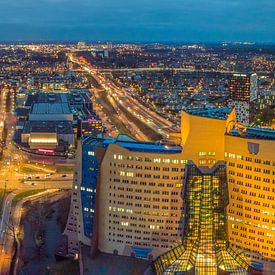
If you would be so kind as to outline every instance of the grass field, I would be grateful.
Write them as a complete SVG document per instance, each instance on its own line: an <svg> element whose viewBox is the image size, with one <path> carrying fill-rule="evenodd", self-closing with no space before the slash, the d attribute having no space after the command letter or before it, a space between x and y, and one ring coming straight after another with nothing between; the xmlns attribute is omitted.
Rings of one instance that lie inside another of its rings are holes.
<svg viewBox="0 0 275 275"><path fill-rule="evenodd" d="M70 173L74 171L74 167L72 166L60 166L56 165L55 168L56 166L56 172L59 173Z"/></svg>
<svg viewBox="0 0 275 275"><path fill-rule="evenodd" d="M42 167L40 166L35 167L37 165L34 163L29 163L30 165L34 165L34 167L23 167L20 171L23 173L36 173L39 171L43 173L43 172L48 173L52 172L63 173L69 173L73 172L74 167L72 166L53 165L44 164ZM52 171L43 171L43 169L47 169Z"/></svg>
<svg viewBox="0 0 275 275"><path fill-rule="evenodd" d="M34 189L36 190L31 190L25 191L15 196L12 202L12 206L16 205L18 201L22 200L24 198L28 197L32 195L34 195L43 191L45 190L43 189Z"/></svg>

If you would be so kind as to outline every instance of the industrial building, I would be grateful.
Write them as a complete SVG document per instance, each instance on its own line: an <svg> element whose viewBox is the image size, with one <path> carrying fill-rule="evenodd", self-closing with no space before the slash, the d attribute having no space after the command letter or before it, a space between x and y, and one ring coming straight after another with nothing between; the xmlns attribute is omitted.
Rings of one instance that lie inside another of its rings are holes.
<svg viewBox="0 0 275 275"><path fill-rule="evenodd" d="M275 232L275 190L274 186L275 182L275 130L262 128L246 127L238 123L235 110L220 108L182 112L181 133L170 136L180 145L170 145L138 142L122 135L115 139L100 139L92 137L86 137L79 141L77 164L73 188L70 213L65 232L68 245L66 255L71 256L81 253L80 243L90 246L92 256L97 250L115 255L132 256L153 261L153 268L157 274L175 274L171 271L192 274L217 274L217 272L228 272L220 274L245 274L253 270L270 272L274 268L275 254L274 236Z"/></svg>
<svg viewBox="0 0 275 275"><path fill-rule="evenodd" d="M29 145L30 149L50 149L55 150L62 152L64 151L64 147L74 146L74 135L72 125L72 123L68 121L26 121L23 129L21 133L21 143Z"/></svg>
<svg viewBox="0 0 275 275"><path fill-rule="evenodd" d="M14 138L15 142L19 147L32 153L63 156L67 155L69 151L73 151L76 145L76 137L88 133L94 135L102 134L102 122L94 112L91 100L86 90L84 91L73 91L69 93L50 93L36 92L27 96L24 106L16 109L17 121L16 132Z"/></svg>

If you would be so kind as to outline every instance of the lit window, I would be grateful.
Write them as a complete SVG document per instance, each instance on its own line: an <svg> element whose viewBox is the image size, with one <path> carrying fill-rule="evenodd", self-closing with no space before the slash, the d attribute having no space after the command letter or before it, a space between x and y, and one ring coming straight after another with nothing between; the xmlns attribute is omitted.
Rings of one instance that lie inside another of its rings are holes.
<svg viewBox="0 0 275 275"><path fill-rule="evenodd" d="M229 153L229 158L235 158L235 154Z"/></svg>
<svg viewBox="0 0 275 275"><path fill-rule="evenodd" d="M155 163L160 163L161 161L161 159L160 158L156 158L152 161Z"/></svg>

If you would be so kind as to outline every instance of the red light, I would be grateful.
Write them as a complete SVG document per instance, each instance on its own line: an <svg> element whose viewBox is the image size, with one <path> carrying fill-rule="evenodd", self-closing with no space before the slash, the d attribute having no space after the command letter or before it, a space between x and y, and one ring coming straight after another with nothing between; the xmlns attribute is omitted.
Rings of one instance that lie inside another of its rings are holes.
<svg viewBox="0 0 275 275"><path fill-rule="evenodd" d="M38 149L39 152L48 153L53 153L54 151L55 150L47 149Z"/></svg>

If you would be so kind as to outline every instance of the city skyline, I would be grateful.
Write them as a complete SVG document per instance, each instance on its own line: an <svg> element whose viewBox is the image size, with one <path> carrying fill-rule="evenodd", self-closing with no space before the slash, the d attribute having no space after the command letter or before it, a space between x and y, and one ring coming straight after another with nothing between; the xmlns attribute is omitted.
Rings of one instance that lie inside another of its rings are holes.
<svg viewBox="0 0 275 275"><path fill-rule="evenodd" d="M74 2L70 0L46 0L35 2L31 0L15 1L10 2L5 0L0 0L0 41L61 41L85 40L90 41L101 41L154 42L160 41L175 42L201 42L244 41L268 43L274 43L275 19L272 13L275 7L274 1L266 0L261 3L257 1L240 0L232 1L201 0L197 1L183 0L175 0L171 2L153 0L149 2L144 0L132 2L123 0L117 1L103 0Z"/></svg>
<svg viewBox="0 0 275 275"><path fill-rule="evenodd" d="M204 275L262 275L275 273L275 37L274 0L83 0L0 0L0 245L0 275L16 274L129 275L171 275L175 274Z"/></svg>

